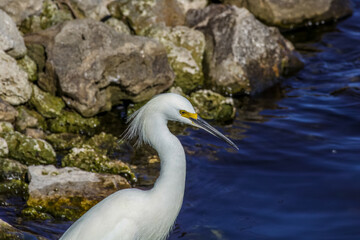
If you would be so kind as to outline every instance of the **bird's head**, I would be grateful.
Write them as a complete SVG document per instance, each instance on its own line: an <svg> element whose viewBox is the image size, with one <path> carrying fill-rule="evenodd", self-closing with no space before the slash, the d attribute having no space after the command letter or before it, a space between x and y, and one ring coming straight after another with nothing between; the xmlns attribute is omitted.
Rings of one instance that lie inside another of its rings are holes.
<svg viewBox="0 0 360 240"><path fill-rule="evenodd" d="M139 138L138 144L144 141L147 142L145 133L147 127L152 127L147 125L147 119L154 118L162 119L166 121L176 121L190 125L198 127L225 141L230 145L236 149L239 148L229 139L198 116L193 107L191 103L184 97L180 95L172 93L167 93L165 94L160 94L153 98L146 104L129 118L129 121L131 121L130 125L125 136L127 138L131 138L136 136L140 137Z"/></svg>

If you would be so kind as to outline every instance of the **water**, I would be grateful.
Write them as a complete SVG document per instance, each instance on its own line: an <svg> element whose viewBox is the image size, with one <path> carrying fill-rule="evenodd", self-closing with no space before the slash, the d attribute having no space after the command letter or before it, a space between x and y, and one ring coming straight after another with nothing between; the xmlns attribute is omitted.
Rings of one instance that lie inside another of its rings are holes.
<svg viewBox="0 0 360 240"><path fill-rule="evenodd" d="M252 99L245 105L239 105L236 120L230 126L216 126L222 131L232 138L241 149L238 153L225 144L199 130L187 128L186 133L179 136L187 153L187 177L184 204L179 216L174 230L170 236L170 240L255 239L312 239L341 240L360 239L360 57L360 0L354 2L355 11L353 16L339 23L287 34L288 39L293 40L305 63L305 68L294 76L285 80L265 93ZM18 210L7 207L0 207L0 217L21 229L55 239L61 235L71 223L55 221L38 222L34 221L19 221L17 217Z"/></svg>

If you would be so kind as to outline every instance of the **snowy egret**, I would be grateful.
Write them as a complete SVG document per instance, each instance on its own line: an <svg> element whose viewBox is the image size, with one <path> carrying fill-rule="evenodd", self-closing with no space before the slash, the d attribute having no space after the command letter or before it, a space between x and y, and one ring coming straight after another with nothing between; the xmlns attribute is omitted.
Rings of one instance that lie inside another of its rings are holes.
<svg viewBox="0 0 360 240"><path fill-rule="evenodd" d="M171 93L167 93L156 96L130 117L131 122L124 137L129 139L137 137L137 144L148 143L158 152L161 163L160 175L152 189L145 191L137 189L127 189L119 191L109 196L93 207L70 227L60 239L65 240L158 240L166 239L173 225L182 205L185 185L186 165L184 150L180 142L169 130L167 126L167 120L176 121L199 127L224 140L238 150L234 143L214 128L198 117L189 101L185 98L179 95Z"/></svg>

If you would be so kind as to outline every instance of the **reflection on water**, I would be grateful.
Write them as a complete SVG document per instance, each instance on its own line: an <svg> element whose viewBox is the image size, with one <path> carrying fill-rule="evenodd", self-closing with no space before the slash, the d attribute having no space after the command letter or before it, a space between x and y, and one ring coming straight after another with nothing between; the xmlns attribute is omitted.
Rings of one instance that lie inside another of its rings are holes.
<svg viewBox="0 0 360 240"><path fill-rule="evenodd" d="M360 233L360 120L360 4L358 0L355 5L356 10L353 16L340 23L294 33L287 33L287 38L294 42L305 63L305 68L297 74L259 96L237 100L238 111L235 122L226 126L217 126L220 130L233 139L240 148L238 152L217 139L200 130L172 126L184 145L187 155L187 183L184 204L170 239L198 240L203 239L285 239L360 239ZM21 200L15 198L10 201L10 206L0 206L0 217L20 228L55 240L71 223L50 220L46 222L27 221L18 218L19 210L14 207L22 205ZM128 159L134 164L139 157L135 155ZM143 179L145 185L155 179Z"/></svg>

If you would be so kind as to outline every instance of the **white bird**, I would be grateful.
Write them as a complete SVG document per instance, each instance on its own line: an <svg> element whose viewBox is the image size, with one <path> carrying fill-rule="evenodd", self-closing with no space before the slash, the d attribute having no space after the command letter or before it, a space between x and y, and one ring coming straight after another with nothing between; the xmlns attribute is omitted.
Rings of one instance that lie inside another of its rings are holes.
<svg viewBox="0 0 360 240"><path fill-rule="evenodd" d="M180 122L201 128L222 139L238 150L235 144L221 133L199 118L190 102L185 98L179 95L171 93L157 95L130 117L131 122L124 137L130 139L138 136L137 144L146 143L151 145L158 153L161 163L160 175L151 190L127 189L119 191L109 196L93 207L70 227L59 240L161 240L166 239L177 217L182 205L185 186L186 164L184 150L179 140L169 130L167 126L167 120Z"/></svg>

